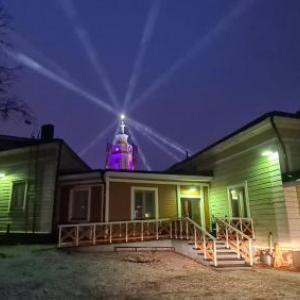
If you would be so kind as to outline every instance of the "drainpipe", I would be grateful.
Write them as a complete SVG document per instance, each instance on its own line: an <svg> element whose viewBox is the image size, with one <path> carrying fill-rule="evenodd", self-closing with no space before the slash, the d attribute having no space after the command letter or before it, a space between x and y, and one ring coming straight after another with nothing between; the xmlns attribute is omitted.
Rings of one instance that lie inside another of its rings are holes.
<svg viewBox="0 0 300 300"><path fill-rule="evenodd" d="M58 194L59 174L61 162L62 146L62 141L60 141L59 144L58 152L57 157L57 161L55 183L53 200L53 204L52 221L52 234L54 234L57 228L56 226L57 216L56 212L58 203L57 203L60 198L58 195Z"/></svg>
<svg viewBox="0 0 300 300"><path fill-rule="evenodd" d="M283 161L286 174L287 173L291 172L290 171L289 163L288 158L286 147L281 136L279 131L276 125L274 120L274 116L271 116L270 118L270 122L273 129L278 140L280 147L281 151L283 154Z"/></svg>

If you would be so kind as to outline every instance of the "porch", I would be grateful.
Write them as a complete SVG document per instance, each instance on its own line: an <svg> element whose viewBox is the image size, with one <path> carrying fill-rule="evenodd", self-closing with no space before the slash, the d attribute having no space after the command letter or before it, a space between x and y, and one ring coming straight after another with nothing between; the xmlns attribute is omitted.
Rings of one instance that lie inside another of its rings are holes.
<svg viewBox="0 0 300 300"><path fill-rule="evenodd" d="M244 228L244 232L242 231L225 220L215 218L216 228L216 232L215 236L210 233L190 218L189 217L174 219L169 218L150 220L138 220L92 223L59 225L58 248L71 247L80 247L115 244L114 250L119 247L131 247L135 243L134 247L139 247L146 248L146 241L155 241L150 247L159 247L160 241L171 241L170 246L174 247L175 251L179 252L192 258L203 264L215 267L219 269L238 268L245 268L253 265L253 238L254 232L253 223L247 219L241 219L234 223ZM237 221L232 219L230 222ZM249 235L243 233L248 232Z"/></svg>

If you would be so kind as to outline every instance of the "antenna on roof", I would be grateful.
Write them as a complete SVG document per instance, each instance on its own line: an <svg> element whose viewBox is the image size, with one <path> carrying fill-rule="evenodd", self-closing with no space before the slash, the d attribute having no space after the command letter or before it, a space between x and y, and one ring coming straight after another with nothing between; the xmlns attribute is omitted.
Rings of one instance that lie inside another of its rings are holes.
<svg viewBox="0 0 300 300"><path fill-rule="evenodd" d="M186 151L186 159L190 158L189 157L189 153L187 149Z"/></svg>

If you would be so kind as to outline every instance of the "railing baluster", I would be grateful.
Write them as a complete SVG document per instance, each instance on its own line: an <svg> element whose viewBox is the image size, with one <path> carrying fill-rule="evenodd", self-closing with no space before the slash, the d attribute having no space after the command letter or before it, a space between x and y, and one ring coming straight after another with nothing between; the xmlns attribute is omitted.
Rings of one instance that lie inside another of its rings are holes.
<svg viewBox="0 0 300 300"><path fill-rule="evenodd" d="M248 240L249 254L249 262L250 266L253 266L253 258L252 243L252 239L250 239Z"/></svg>
<svg viewBox="0 0 300 300"><path fill-rule="evenodd" d="M206 238L204 234L202 234L203 238L202 239L203 244L202 247L203 247L204 259L207 259L207 253L206 242Z"/></svg>
<svg viewBox="0 0 300 300"><path fill-rule="evenodd" d="M240 231L243 232L243 222L241 217L240 220Z"/></svg>
<svg viewBox="0 0 300 300"><path fill-rule="evenodd" d="M189 240L189 228L187 220L185 220L186 228L186 239Z"/></svg>
<svg viewBox="0 0 300 300"><path fill-rule="evenodd" d="M171 240L173 235L172 234L172 219L170 222L170 238Z"/></svg>
<svg viewBox="0 0 300 300"><path fill-rule="evenodd" d="M96 226L94 223L93 228L93 242L92 242L94 246L96 243Z"/></svg>
<svg viewBox="0 0 300 300"><path fill-rule="evenodd" d="M225 228L226 242L226 247L228 250L229 246L229 240L228 231L228 227L226 223Z"/></svg>
<svg viewBox="0 0 300 300"><path fill-rule="evenodd" d="M236 232L236 240L237 254L237 258L240 259L240 238L239 240L238 232Z"/></svg>
<svg viewBox="0 0 300 300"><path fill-rule="evenodd" d="M128 241L128 224L126 221L125 227L125 231L126 237L125 235L126 244Z"/></svg>
<svg viewBox="0 0 300 300"><path fill-rule="evenodd" d="M110 233L109 238L111 244L112 242L112 222L110 225L110 230L109 228Z"/></svg>
<svg viewBox="0 0 300 300"><path fill-rule="evenodd" d="M158 241L159 237L159 233L158 229L159 225L158 226L159 222L160 221L156 221L156 238Z"/></svg>
<svg viewBox="0 0 300 300"><path fill-rule="evenodd" d="M182 228L183 230L182 225L182 220L180 219L179 223L180 221L180 239L183 239Z"/></svg>
<svg viewBox="0 0 300 300"><path fill-rule="evenodd" d="M196 239L197 239L196 227L194 224L194 248L197 249L197 243Z"/></svg>
<svg viewBox="0 0 300 300"><path fill-rule="evenodd" d="M75 231L75 238L76 240L75 241L77 247L79 244L79 227L77 224Z"/></svg>
<svg viewBox="0 0 300 300"><path fill-rule="evenodd" d="M177 222L175 219L175 229L174 227L175 231L175 239L177 239Z"/></svg>
<svg viewBox="0 0 300 300"><path fill-rule="evenodd" d="M218 264L217 261L217 253L216 240L213 240L213 257L214 265L216 268Z"/></svg>
<svg viewBox="0 0 300 300"><path fill-rule="evenodd" d="M141 223L141 239L143 242L144 238L144 232L143 231L144 227L143 224L143 220Z"/></svg>
<svg viewBox="0 0 300 300"><path fill-rule="evenodd" d="M59 238L58 245L59 249L61 246L62 232L62 228L63 227L59 226Z"/></svg>

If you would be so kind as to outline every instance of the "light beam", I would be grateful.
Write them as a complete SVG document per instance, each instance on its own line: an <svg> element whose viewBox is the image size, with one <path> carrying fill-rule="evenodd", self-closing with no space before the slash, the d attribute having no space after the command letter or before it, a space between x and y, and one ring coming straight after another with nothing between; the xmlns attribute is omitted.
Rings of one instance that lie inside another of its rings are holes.
<svg viewBox="0 0 300 300"><path fill-rule="evenodd" d="M139 144L137 139L132 130L129 130L128 126L126 127L128 128L131 138L135 145L138 145L138 152L142 161L142 162L145 167L147 171L151 171L151 168L147 161L146 157L142 149L140 144Z"/></svg>
<svg viewBox="0 0 300 300"><path fill-rule="evenodd" d="M155 138L148 134L148 135L142 130L141 130L134 126L134 124L130 124L146 138L151 142L158 148L162 151L166 153L168 156L176 161L180 161L180 159L176 154L171 151L163 144L155 139Z"/></svg>
<svg viewBox="0 0 300 300"><path fill-rule="evenodd" d="M137 98L133 102L130 110L134 109L138 105L139 105L148 99L151 94L152 94L164 84L185 64L196 56L200 50L201 50L215 39L228 28L233 24L233 22L241 16L255 0L241 0L230 12L217 23L215 27L210 30L204 37L197 41L194 45L183 57L179 59L165 72L161 75Z"/></svg>
<svg viewBox="0 0 300 300"><path fill-rule="evenodd" d="M108 104L99 98L88 92L80 88L76 85L50 70L39 63L35 60L28 56L20 52L14 52L6 49L5 51L9 57L16 61L16 62L20 63L42 75L51 80L57 83L75 93L83 97L93 103L115 115L118 114L113 107Z"/></svg>
<svg viewBox="0 0 300 300"><path fill-rule="evenodd" d="M76 9L72 0L58 0L66 15L73 24L75 33L81 44L86 54L91 65L94 69L96 73L99 77L112 103L117 110L120 105L118 98L115 91L112 86L105 69L100 61L96 51L87 32L80 23L78 15Z"/></svg>
<svg viewBox="0 0 300 300"><path fill-rule="evenodd" d="M110 124L97 135L87 146L80 151L79 156L81 157L85 155L92 147L109 133L112 129L114 127L117 125L117 121L115 121Z"/></svg>
<svg viewBox="0 0 300 300"><path fill-rule="evenodd" d="M131 119L130 118L130 122L132 122L137 128L138 129L145 132L145 134L148 134L152 136L167 146L177 151L182 154L186 155L187 150L190 154L191 152L190 150L185 148L176 142L171 140L171 139L164 136L148 126L141 123L135 120Z"/></svg>
<svg viewBox="0 0 300 300"><path fill-rule="evenodd" d="M127 90L125 96L123 109L126 110L131 100L135 90L141 71L146 51L150 42L155 25L160 9L160 0L154 0L147 17L146 22L141 41L140 42L135 62L134 62L132 74L130 78Z"/></svg>

